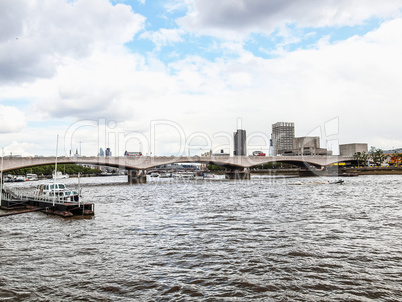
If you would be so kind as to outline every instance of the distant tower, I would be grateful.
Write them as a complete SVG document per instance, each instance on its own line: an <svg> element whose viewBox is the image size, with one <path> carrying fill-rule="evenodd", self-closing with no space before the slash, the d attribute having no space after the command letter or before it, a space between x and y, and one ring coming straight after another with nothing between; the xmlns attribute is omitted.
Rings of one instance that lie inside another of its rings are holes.
<svg viewBox="0 0 402 302"><path fill-rule="evenodd" d="M234 132L234 156L245 156L247 152L246 145L246 130L240 130L240 129L236 131L238 132Z"/></svg>
<svg viewBox="0 0 402 302"><path fill-rule="evenodd" d="M273 142L271 137L270 141L269 150L269 156L273 156Z"/></svg>
<svg viewBox="0 0 402 302"><path fill-rule="evenodd" d="M112 152L111 152L110 148L106 148L105 155L107 157L112 156Z"/></svg>
<svg viewBox="0 0 402 302"><path fill-rule="evenodd" d="M273 156L284 153L292 151L293 147L293 140L295 136L294 126L294 122L278 122L272 125L272 136L271 134L273 149Z"/></svg>
<svg viewBox="0 0 402 302"><path fill-rule="evenodd" d="M103 148L100 148L99 156L102 157L106 156L105 155Z"/></svg>

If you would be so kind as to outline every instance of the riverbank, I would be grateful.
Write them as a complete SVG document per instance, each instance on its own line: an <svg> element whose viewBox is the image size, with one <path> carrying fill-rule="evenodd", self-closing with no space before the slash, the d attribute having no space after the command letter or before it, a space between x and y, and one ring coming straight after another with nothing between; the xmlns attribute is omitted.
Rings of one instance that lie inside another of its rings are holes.
<svg viewBox="0 0 402 302"><path fill-rule="evenodd" d="M336 174L336 171L340 175L345 173L349 174L368 175L397 175L402 174L402 168L388 167L363 167L359 168L344 168L337 170L339 171L333 170L311 170L289 169L270 169L252 170L250 175L273 175L271 176L280 175L301 175L306 174L306 176L327 176L332 174Z"/></svg>
<svg viewBox="0 0 402 302"><path fill-rule="evenodd" d="M343 169L341 170L347 173L356 173L360 175L397 175L402 174L402 168L388 167L366 167L362 168L353 168Z"/></svg>

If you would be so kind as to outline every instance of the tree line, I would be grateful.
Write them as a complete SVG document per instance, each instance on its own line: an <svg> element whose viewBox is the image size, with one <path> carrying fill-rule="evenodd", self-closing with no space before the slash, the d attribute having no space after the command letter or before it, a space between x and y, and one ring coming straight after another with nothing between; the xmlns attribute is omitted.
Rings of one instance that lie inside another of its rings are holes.
<svg viewBox="0 0 402 302"><path fill-rule="evenodd" d="M23 168L14 170L8 172L8 174L17 175L26 175L27 173L31 173L39 175L50 176L52 175L56 165L52 165L48 165L38 166L30 168ZM102 172L98 169L93 169L79 165L73 164L62 164L58 166L58 171L60 171L67 174L72 175L80 173L85 174L99 174Z"/></svg>
<svg viewBox="0 0 402 302"><path fill-rule="evenodd" d="M388 155L384 154L383 150L372 146L369 152L361 151L363 152L356 152L353 156L356 161L357 161L358 167L363 166L367 166L370 159L376 166L381 166L382 163L387 159ZM397 164L401 164L402 158L402 153L399 153L395 152L394 154L390 156L390 159L389 164L392 165Z"/></svg>

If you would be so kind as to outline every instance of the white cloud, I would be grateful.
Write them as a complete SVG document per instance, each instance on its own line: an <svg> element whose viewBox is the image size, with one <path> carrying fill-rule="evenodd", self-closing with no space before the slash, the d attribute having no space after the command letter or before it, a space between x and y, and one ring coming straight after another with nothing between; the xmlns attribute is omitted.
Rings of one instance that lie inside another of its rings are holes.
<svg viewBox="0 0 402 302"><path fill-rule="evenodd" d="M96 49L109 49L131 40L136 33L143 27L144 17L133 13L129 6L118 4L113 6L106 0L79 0L69 3L62 0L31 1L25 0L18 0L14 1L2 1L0 7L0 83L30 81L38 78L47 78L53 76L57 67L65 57L80 58L88 56Z"/></svg>
<svg viewBox="0 0 402 302"><path fill-rule="evenodd" d="M15 107L9 106L0 105L0 133L13 133L21 131L26 125L26 121L24 113L19 110Z"/></svg>
<svg viewBox="0 0 402 302"><path fill-rule="evenodd" d="M362 37L356 37L334 44L322 41L316 48L285 53L281 57L268 60L256 57L244 50L236 43L226 43L224 47L238 53L239 57L235 59L218 59L214 62L195 56L170 64L173 75L168 74L170 70L161 68L161 62L154 64L155 69L147 67L143 58L129 54L100 54L82 62L61 68L57 80L49 83L49 87L53 86L53 93L38 105L41 111L48 111L51 116L93 118L105 117L119 121L134 120L143 125L154 119L169 119L178 123L189 133L202 130L211 133L218 131L232 131L237 117L243 117L251 131L265 131L269 133L271 123L283 120L296 121L298 135L303 136L322 123L335 117L340 117L342 142L368 141L370 132L374 144L383 132L399 137L398 129L390 125L396 121L402 106L397 100L402 91L398 81L402 76L402 63L399 58L402 47L402 20L396 20L384 24L381 28Z"/></svg>
<svg viewBox="0 0 402 302"><path fill-rule="evenodd" d="M300 1L296 0L255 0L251 1L243 0L194 0L186 2L188 6L188 15L178 20L178 24L191 31L233 39L239 38L243 35L253 32L265 33L269 34L276 28L291 23L296 23L302 27L342 26L359 24L372 17L387 18L401 16L402 3L398 0L377 1L373 0L340 0L336 1L328 0L317 1L313 0Z"/></svg>
<svg viewBox="0 0 402 302"><path fill-rule="evenodd" d="M148 39L151 40L156 46L159 50L162 46L171 45L178 42L182 42L183 40L182 36L184 33L184 31L179 29L167 29L163 28L155 32L146 32L142 34L141 34L140 38L144 39Z"/></svg>
<svg viewBox="0 0 402 302"><path fill-rule="evenodd" d="M71 61L58 69L58 74L53 80L47 80L37 84L49 89L43 93L41 100L36 105L36 111L45 112L52 117L69 117L79 119L106 117L120 121L128 119L137 118L143 114L144 108L148 108L155 100L168 95L175 85L163 69L159 71L158 67L148 70L143 57L134 55L123 51L118 53L96 53L89 58L82 60Z"/></svg>
<svg viewBox="0 0 402 302"><path fill-rule="evenodd" d="M22 143L14 140L14 141L10 142L12 143L5 148L4 149L4 154L7 155L12 155L31 156L35 155L30 152L30 151L36 149L40 149L40 147L38 144L23 142Z"/></svg>

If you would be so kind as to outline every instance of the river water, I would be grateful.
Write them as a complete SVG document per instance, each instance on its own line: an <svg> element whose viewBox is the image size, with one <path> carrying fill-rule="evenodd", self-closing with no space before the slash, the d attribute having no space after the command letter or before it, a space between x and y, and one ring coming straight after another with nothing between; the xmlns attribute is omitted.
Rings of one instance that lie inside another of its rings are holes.
<svg viewBox="0 0 402 302"><path fill-rule="evenodd" d="M127 185L125 176L82 179L83 195L95 204L95 217L82 219L67 219L36 212L0 218L0 301L402 301L402 176L363 176L346 178L343 185L328 184L329 178L257 178L247 181L225 181L216 179L205 181L150 181L144 185ZM32 191L37 182L8 185L16 190ZM78 179L69 179L65 183L75 186Z"/></svg>

